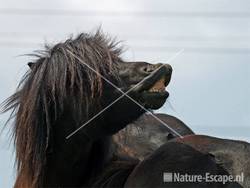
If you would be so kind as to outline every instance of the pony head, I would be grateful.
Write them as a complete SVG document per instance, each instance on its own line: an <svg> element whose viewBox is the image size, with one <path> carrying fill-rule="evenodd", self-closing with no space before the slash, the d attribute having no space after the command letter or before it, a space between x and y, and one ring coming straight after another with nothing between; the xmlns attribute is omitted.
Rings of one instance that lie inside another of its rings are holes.
<svg viewBox="0 0 250 188"><path fill-rule="evenodd" d="M65 137L89 120L115 100L120 97L121 99L99 116L97 117L79 132L80 137L83 133L89 137L99 137L104 134L112 134L118 131L145 112L145 109L156 109L162 106L168 96L165 87L170 81L172 69L169 65L157 64L155 65L144 62L126 62L120 57L122 50L117 45L118 43L108 38L99 31L94 34L80 34L76 39L69 39L52 47L46 46L44 50L35 54L37 60L28 64L31 68L25 75L21 81L16 93L14 94L4 102L4 111L13 110L12 115L15 116L14 129L13 133L16 149L17 166L19 180L25 175L28 183L23 183L21 187L36 187L41 183L43 174L43 169L46 164L47 155L53 147L53 139L60 140L65 140ZM137 105L131 99L137 101ZM64 126L62 122L67 122Z"/></svg>

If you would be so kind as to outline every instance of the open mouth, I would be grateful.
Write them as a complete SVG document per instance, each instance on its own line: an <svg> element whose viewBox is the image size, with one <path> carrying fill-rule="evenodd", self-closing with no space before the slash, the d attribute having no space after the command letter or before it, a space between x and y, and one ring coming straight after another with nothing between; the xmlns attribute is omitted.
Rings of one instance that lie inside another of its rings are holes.
<svg viewBox="0 0 250 188"><path fill-rule="evenodd" d="M149 93L162 94L166 93L167 95L168 91L167 93L166 88L170 81L170 76L165 76L165 75L163 76L158 80L147 90L144 90Z"/></svg>
<svg viewBox="0 0 250 188"><path fill-rule="evenodd" d="M166 92L165 89L165 87L169 84L171 77L171 75L172 71L169 71L169 69L167 67L163 66L153 72L148 76L143 79L134 89L135 91L140 92L157 93L162 93Z"/></svg>
<svg viewBox="0 0 250 188"><path fill-rule="evenodd" d="M133 89L133 92L138 94L136 94L140 103L144 105L146 108L153 109L157 109L161 107L165 102L169 95L169 94L166 90L166 88L170 81L172 72L171 66L170 68L169 65L165 65L160 67L154 71L148 76L138 83L136 87L132 85Z"/></svg>
<svg viewBox="0 0 250 188"><path fill-rule="evenodd" d="M156 82L148 91L151 92L164 92L165 90L165 78L162 78Z"/></svg>
<svg viewBox="0 0 250 188"><path fill-rule="evenodd" d="M148 80L148 84L145 85L147 86L143 89L143 93L149 97L154 97L159 98L161 97L166 98L170 95L169 94L166 90L166 88L168 85L170 81L171 77L171 71L170 73L165 71L164 67L163 66L163 71L160 70L155 72L150 79L149 77Z"/></svg>
<svg viewBox="0 0 250 188"><path fill-rule="evenodd" d="M157 109L161 107L165 102L169 95L169 94L166 90L166 88L170 81L170 76L165 76L165 75L160 78L160 79L153 83L153 85L147 89L142 92L142 99L141 99L145 107L152 109Z"/></svg>
<svg viewBox="0 0 250 188"><path fill-rule="evenodd" d="M142 92L141 97L141 101L144 105L146 107L152 109L157 109L161 107L165 102L169 95L169 94L166 90L166 88L168 85L170 81L171 77L171 72L167 71L163 66L162 70L159 70L157 71L153 74L145 79L144 86L142 90L140 91Z"/></svg>

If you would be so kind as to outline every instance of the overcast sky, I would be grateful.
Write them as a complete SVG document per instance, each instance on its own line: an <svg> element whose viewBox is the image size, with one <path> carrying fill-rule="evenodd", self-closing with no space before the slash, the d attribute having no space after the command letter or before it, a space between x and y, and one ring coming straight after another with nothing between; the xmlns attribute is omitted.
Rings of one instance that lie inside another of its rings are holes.
<svg viewBox="0 0 250 188"><path fill-rule="evenodd" d="M20 55L29 53L42 48L43 42L54 43L65 40L69 35L92 31L100 25L105 32L122 40L127 51L123 55L126 60L144 60L152 63L165 62L179 50L184 49L184 53L171 63L174 71L172 81L168 88L170 92L170 99L160 111L172 114L178 117L188 124L194 131L198 133L227 138L241 139L250 141L249 131L250 119L250 87L250 1L246 0L185 0L181 1L157 0L119 0L98 1L94 0L56 0L51 1L47 0L10 0L6 1L0 0L0 52L1 56L0 67L0 102L14 92L20 78L28 68L26 64L31 59ZM5 133L0 136L0 187L11 187L14 181L13 158L13 150L10 146ZM0 115L0 120L3 124L8 115Z"/></svg>

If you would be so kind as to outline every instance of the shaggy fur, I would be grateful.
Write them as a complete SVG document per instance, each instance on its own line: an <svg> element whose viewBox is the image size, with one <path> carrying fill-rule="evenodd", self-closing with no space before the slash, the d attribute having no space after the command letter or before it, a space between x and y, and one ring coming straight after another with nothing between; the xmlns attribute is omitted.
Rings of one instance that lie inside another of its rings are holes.
<svg viewBox="0 0 250 188"><path fill-rule="evenodd" d="M51 137L52 125L62 114L68 104L74 113L74 121L77 125L81 123L81 116L88 118L91 114L99 109L99 99L102 94L103 88L103 82L101 77L88 68L76 58L76 56L86 63L102 75L109 79L116 78L115 62L122 60L119 57L122 49L115 47L118 44L108 39L98 31L95 35L83 34L79 35L76 39L70 39L51 48L46 45L46 50L40 51L34 55L38 58L32 68L32 71L28 71L18 86L17 92L7 99L4 103L4 111L12 110L12 114L11 118L15 116L14 128L13 135L16 149L17 173L16 188L25 187L40 187L43 180L44 167L46 163L46 154L49 149L49 141Z"/></svg>
<svg viewBox="0 0 250 188"><path fill-rule="evenodd" d="M125 91L132 86L131 82L121 82L121 72L127 72L126 77L137 78L135 84L146 78L146 85L142 84L140 88L148 89L162 76L167 77L170 82L172 69L166 65L151 75L152 71L158 68L145 62L124 63L119 57L121 49L116 47L116 43L109 40L99 32L93 35L81 34L75 39L70 39L38 53L37 59L32 66L32 70L28 72L21 81L16 93L6 100L3 105L3 111L12 110L12 117L15 117L13 134L16 150L17 172L17 179L15 183L15 188L65 187L88 187L98 185L105 187L121 187L134 185L138 187L145 185L149 187L156 187L162 184L162 172L170 166L172 172L185 169L185 172L192 172L195 165L197 172L214 172L220 174L221 170L210 155L203 154L188 146L178 143L167 143L157 150L146 160L138 165L138 161L126 161L113 160L111 148L111 136L142 115L144 111L129 99L125 97L92 122L86 126L70 139L66 140L67 136L75 130L118 97L115 89L105 82L99 74L119 86L126 86ZM155 97L148 98L144 102L156 108L160 108L168 95L164 95L165 97L154 101ZM140 99L143 92L136 90L136 100ZM86 64L99 73L98 74L87 68Z"/></svg>

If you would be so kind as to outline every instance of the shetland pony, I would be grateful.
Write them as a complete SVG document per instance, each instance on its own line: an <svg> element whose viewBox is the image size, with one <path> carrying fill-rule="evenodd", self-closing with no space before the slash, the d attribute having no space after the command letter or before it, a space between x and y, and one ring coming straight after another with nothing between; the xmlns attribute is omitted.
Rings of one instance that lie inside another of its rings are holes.
<svg viewBox="0 0 250 188"><path fill-rule="evenodd" d="M115 156L111 148L111 136L142 115L146 109L158 109L163 105L169 95L165 88L170 81L172 70L171 66L167 64L151 64L144 62L126 62L120 57L121 49L117 47L117 43L113 41L99 31L94 34L80 34L76 39L69 39L52 47L46 46L45 50L34 55L38 58L33 62L29 63L31 70L27 72L21 81L16 92L4 102L3 111L12 110L12 115L15 119L13 127L13 134L16 151L17 171L17 177L14 188L66 187L140 187L145 185L153 187L162 186L162 178L159 182L159 175L165 170L170 170L194 173L210 172L216 174L225 172L215 163L210 155L201 153L189 146L177 142L164 144L148 158L138 165L138 161L121 156ZM207 187L211 185L204 182L195 185L202 187Z"/></svg>

